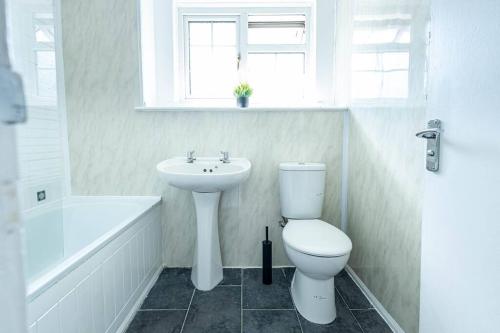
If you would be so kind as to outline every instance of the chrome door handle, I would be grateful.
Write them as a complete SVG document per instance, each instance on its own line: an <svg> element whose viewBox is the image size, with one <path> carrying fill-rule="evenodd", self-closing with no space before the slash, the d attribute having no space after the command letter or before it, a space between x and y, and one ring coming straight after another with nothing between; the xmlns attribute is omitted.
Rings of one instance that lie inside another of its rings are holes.
<svg viewBox="0 0 500 333"><path fill-rule="evenodd" d="M439 129L427 129L416 133L416 135L418 138L429 139L437 139L435 138L441 134L439 133L441 133Z"/></svg>
<svg viewBox="0 0 500 333"><path fill-rule="evenodd" d="M426 162L426 169L433 172L437 172L439 169L440 145L441 126L441 122L439 119L435 119L428 122L428 128L424 130L417 132L416 135L419 138L427 139Z"/></svg>

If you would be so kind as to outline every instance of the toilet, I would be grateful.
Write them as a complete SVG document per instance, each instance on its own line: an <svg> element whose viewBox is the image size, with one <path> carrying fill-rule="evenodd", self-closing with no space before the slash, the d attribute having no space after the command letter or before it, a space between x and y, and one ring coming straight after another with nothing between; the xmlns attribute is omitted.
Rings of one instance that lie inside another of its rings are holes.
<svg viewBox="0 0 500 333"><path fill-rule="evenodd" d="M319 324L328 324L336 319L334 276L346 266L353 244L347 235L332 225L319 219L321 216L324 199L326 168L325 164L319 163L280 163L279 170L281 214L287 221L282 234L285 250L289 259L297 267L291 285L291 294L296 307L300 314L309 321Z"/></svg>

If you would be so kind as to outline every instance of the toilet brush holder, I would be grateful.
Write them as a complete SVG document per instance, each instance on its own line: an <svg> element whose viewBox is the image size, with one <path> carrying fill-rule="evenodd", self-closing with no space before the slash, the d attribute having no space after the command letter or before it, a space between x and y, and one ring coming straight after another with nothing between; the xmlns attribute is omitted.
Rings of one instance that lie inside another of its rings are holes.
<svg viewBox="0 0 500 333"><path fill-rule="evenodd" d="M263 284L269 285L272 284L272 243L269 239L268 234L268 228L266 225L266 238L262 243L262 251L263 255L262 266L262 274L263 272L262 280Z"/></svg>

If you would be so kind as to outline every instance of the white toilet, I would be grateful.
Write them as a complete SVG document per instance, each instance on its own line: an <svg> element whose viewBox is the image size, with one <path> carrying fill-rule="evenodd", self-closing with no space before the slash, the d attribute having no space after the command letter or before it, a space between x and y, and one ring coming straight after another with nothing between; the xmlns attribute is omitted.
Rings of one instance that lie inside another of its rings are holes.
<svg viewBox="0 0 500 333"><path fill-rule="evenodd" d="M351 241L346 234L332 225L320 220L324 199L326 168L324 164L318 163L281 163L279 173L281 210L282 216L289 220L283 231L283 240L286 252L291 262L297 267L291 285L291 292L296 308L305 319L318 324L327 324L336 319L334 276L344 268L348 260L352 247Z"/></svg>

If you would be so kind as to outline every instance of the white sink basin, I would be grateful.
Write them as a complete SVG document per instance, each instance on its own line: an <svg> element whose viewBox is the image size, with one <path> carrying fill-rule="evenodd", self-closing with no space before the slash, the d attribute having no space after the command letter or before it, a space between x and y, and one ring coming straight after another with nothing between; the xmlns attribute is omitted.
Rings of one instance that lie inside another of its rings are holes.
<svg viewBox="0 0 500 333"><path fill-rule="evenodd" d="M160 162L157 166L160 177L165 180L172 186L182 189L192 191L195 205L197 221L197 233L195 253L191 273L191 279L196 288L202 290L211 290L223 280L223 274L218 228L218 211L221 192L236 186L246 180L249 176L251 168L251 162L244 158L231 158L228 163L224 163L217 158L199 158L189 164L186 158L178 157Z"/></svg>
<svg viewBox="0 0 500 333"><path fill-rule="evenodd" d="M248 178L251 169L251 165L250 161L244 158L231 158L229 163L223 163L217 158L205 157L207 158L198 158L192 163L188 163L184 157L176 157L161 162L156 166L161 178L167 181L169 185L182 189L200 193L215 192L220 192L234 187L243 182Z"/></svg>

